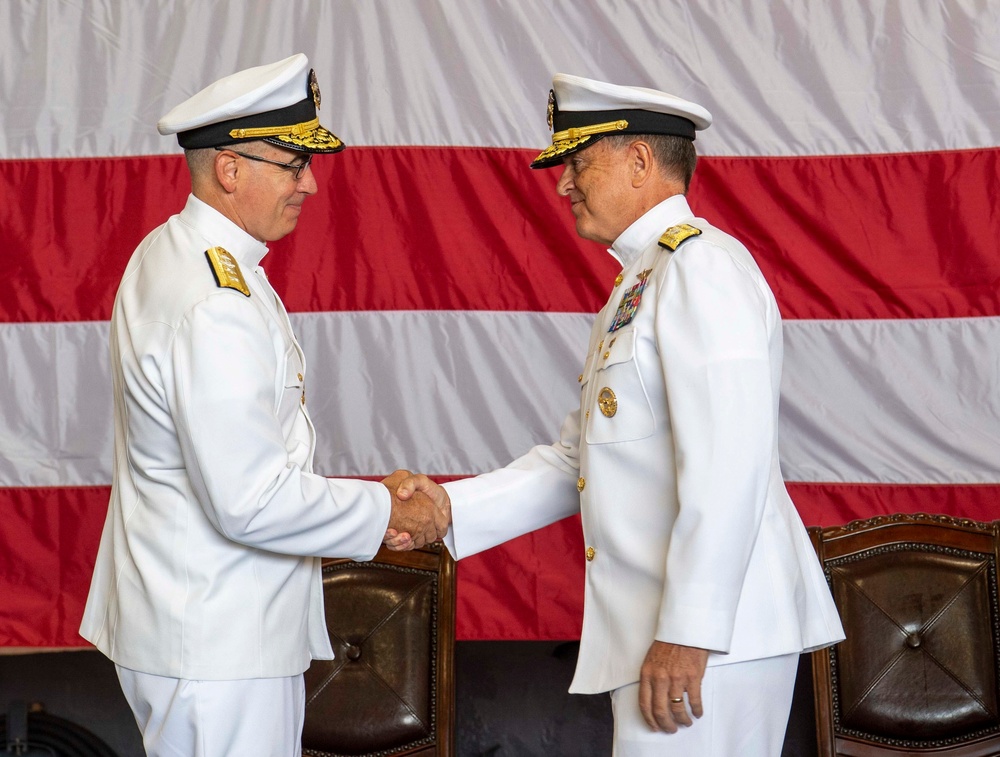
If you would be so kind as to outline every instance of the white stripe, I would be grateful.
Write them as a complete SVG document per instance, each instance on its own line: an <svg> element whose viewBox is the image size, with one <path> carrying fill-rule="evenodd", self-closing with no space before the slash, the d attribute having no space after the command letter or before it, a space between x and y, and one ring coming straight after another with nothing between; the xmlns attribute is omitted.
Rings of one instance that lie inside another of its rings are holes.
<svg viewBox="0 0 1000 757"><path fill-rule="evenodd" d="M110 465L113 434L112 419L112 393L108 370L108 323L6 323L0 326L0 459L0 486L53 486L96 485L110 483Z"/></svg>
<svg viewBox="0 0 1000 757"><path fill-rule="evenodd" d="M914 320L800 321L786 322L780 434L784 477L797 481L874 483L971 484L1000 482L1000 318Z"/></svg>
<svg viewBox="0 0 1000 757"><path fill-rule="evenodd" d="M307 403L318 430L317 472L333 476L382 475L401 465L441 476L479 473L505 464L534 444L553 442L565 413L578 402L578 375L593 316L566 314L424 311L293 314L292 319L309 360ZM780 427L783 470L787 480L870 483L1000 483L1000 318L906 321L790 321L785 324L786 353ZM110 483L111 401L106 352L107 323L0 325L0 352L6 372L0 374L0 486L61 486Z"/></svg>
<svg viewBox="0 0 1000 757"><path fill-rule="evenodd" d="M300 51L308 54L324 90L322 121L352 145L457 145L540 148L549 142L543 114L552 73L562 71L622 83L656 87L699 102L713 112L717 124L698 139L699 149L709 155L831 155L975 148L1000 145L1000 93L996 52L1000 47L1000 4L977 0L845 0L831 4L800 0L755 0L738 4L722 0L564 0L478 3L455 0L416 3L303 0L293 3L257 3L249 14L244 0L167 0L154 4L9 0L0 6L0 156L16 158L159 154L178 151L175 141L154 131L159 116L218 77Z"/></svg>
<svg viewBox="0 0 1000 757"><path fill-rule="evenodd" d="M577 378L592 319L592 315L432 311L292 314L291 319L308 361L306 394L309 410L319 434L315 470L331 476L382 475L402 466L440 474L469 474L502 465L535 443L555 440L562 417L577 399ZM0 325L0 354L5 355L6 375L0 375L0 396L5 398L0 424L0 486L67 486L111 483L112 407L107 351L108 322Z"/></svg>
<svg viewBox="0 0 1000 757"><path fill-rule="evenodd" d="M316 469L331 475L373 475L403 467L441 474L465 474L485 471L505 464L534 444L555 441L563 417L579 398L578 375L581 371L593 315L581 314L502 313L478 311L386 312L299 314L292 318L309 360L308 405L319 434Z"/></svg>

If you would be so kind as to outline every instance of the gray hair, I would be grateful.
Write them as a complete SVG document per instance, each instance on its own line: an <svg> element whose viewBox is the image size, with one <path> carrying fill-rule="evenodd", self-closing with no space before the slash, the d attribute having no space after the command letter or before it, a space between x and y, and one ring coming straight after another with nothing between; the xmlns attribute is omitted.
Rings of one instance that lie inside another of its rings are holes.
<svg viewBox="0 0 1000 757"><path fill-rule="evenodd" d="M214 161L217 150L213 147L194 149L186 149L184 153L187 164L192 177L206 175L213 171ZM265 143L261 140L252 140L232 146L242 152L255 155L259 155L264 151L263 147Z"/></svg>
<svg viewBox="0 0 1000 757"><path fill-rule="evenodd" d="M190 173L192 177L204 176L212 170L214 159L216 152L213 148L202 148L198 149L188 149L184 150L184 154L188 167Z"/></svg>
<svg viewBox="0 0 1000 757"><path fill-rule="evenodd" d="M668 135L632 135L618 134L603 137L612 149L618 150L626 147L637 139L645 141L651 146L656 164L663 173L668 177L682 182L686 194L697 164L697 154L692 141L683 137Z"/></svg>

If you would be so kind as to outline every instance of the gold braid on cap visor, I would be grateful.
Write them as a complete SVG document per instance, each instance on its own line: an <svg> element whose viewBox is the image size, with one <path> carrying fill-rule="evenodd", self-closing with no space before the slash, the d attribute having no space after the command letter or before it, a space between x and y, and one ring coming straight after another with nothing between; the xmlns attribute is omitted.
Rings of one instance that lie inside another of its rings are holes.
<svg viewBox="0 0 1000 757"><path fill-rule="evenodd" d="M575 148L589 140L591 136L598 134L605 134L611 132L625 130L628 126L628 120L621 119L619 120L580 127L572 127L553 134L552 139L552 144L537 157L534 162L536 162L559 155L567 151Z"/></svg>
<svg viewBox="0 0 1000 757"><path fill-rule="evenodd" d="M300 135L305 134L312 130L316 129L320 126L318 117L310 121L287 126L248 128L240 128L234 129L229 132L229 136L235 139L258 139L266 137Z"/></svg>
<svg viewBox="0 0 1000 757"><path fill-rule="evenodd" d="M234 139L265 139L275 144L282 143L294 147L333 152L341 150L344 146L342 141L338 137L321 125L318 117L312 120L288 126L239 128L229 131L229 136Z"/></svg>

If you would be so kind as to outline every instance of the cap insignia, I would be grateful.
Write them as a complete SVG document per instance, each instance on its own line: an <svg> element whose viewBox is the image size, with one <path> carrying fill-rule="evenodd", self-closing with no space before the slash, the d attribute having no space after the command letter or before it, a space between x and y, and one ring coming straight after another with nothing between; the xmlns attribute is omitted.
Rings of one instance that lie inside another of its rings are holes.
<svg viewBox="0 0 1000 757"><path fill-rule="evenodd" d="M244 279L240 269L235 259L228 251L221 247L212 247L205 252L217 283L220 288L230 288L236 290L250 298L251 293Z"/></svg>
<svg viewBox="0 0 1000 757"><path fill-rule="evenodd" d="M658 245L675 252L679 245L687 239L702 234L701 230L688 224L680 224L668 228L658 240Z"/></svg>
<svg viewBox="0 0 1000 757"><path fill-rule="evenodd" d="M548 96L547 109L547 124L550 131L554 130L554 121L555 99L554 90L550 89Z"/></svg>
<svg viewBox="0 0 1000 757"><path fill-rule="evenodd" d="M321 94L314 68L313 70L311 68L309 76L309 89L316 108L319 110L321 102Z"/></svg>

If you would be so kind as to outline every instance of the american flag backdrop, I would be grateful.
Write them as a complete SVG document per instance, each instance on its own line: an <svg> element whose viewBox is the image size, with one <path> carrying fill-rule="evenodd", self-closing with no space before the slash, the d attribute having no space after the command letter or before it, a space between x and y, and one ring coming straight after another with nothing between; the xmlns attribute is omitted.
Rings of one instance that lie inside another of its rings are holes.
<svg viewBox="0 0 1000 757"><path fill-rule="evenodd" d="M297 231L272 247L263 264L286 304L308 359L308 399L319 437L316 470L328 476L380 477L401 466L451 479L490 470L555 437L562 419L575 404L589 326L619 270L604 248L576 238L567 202L554 193L558 170L530 171L526 164L548 141L544 106L554 71L662 89L706 106L716 121L695 143L702 157L688 198L694 210L747 243L773 287L786 322L780 434L784 476L806 524L830 525L883 513L926 511L987 520L1000 517L1000 3L974 0L630 0L291 0L281 3L178 0L7 0L0 4L0 601L0 647L83 646L77 632L109 495L113 417L106 337L114 293L128 256L146 233L184 205L188 175L175 140L158 136L154 123L170 108L220 76L304 51L322 86L321 120L350 145L346 152L314 161L320 193L307 202ZM577 520L570 519L459 564L459 639L566 639L578 636L582 602L583 547Z"/></svg>

